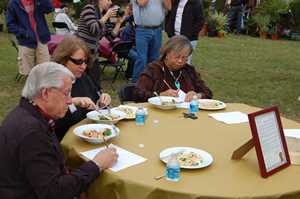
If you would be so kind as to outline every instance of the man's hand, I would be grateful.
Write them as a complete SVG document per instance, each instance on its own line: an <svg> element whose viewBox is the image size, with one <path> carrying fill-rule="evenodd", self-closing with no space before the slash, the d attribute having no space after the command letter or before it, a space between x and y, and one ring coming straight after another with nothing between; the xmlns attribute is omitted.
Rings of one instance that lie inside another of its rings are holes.
<svg viewBox="0 0 300 199"><path fill-rule="evenodd" d="M116 163L117 159L119 156L116 152L116 148L112 147L108 147L107 149L101 151L97 154L96 155L92 161L96 162L101 168L101 170L103 170L111 167Z"/></svg>

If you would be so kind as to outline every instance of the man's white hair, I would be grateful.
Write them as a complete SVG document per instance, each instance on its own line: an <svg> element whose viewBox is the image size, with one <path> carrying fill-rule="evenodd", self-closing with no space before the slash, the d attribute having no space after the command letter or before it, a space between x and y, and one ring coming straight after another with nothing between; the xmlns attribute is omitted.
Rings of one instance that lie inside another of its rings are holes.
<svg viewBox="0 0 300 199"><path fill-rule="evenodd" d="M54 62L45 62L43 63L38 65L33 68L30 73L27 79L24 87L22 91L22 96L30 100L41 96L41 89L44 88L58 88L63 87L64 83L63 81L64 77L69 77L73 80L72 81L76 78L75 77L71 71L67 68L60 64L58 64Z"/></svg>

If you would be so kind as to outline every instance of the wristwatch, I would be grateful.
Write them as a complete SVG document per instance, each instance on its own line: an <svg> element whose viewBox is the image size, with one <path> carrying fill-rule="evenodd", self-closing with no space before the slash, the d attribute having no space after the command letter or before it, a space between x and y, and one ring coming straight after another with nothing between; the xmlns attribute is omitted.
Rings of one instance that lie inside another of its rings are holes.
<svg viewBox="0 0 300 199"><path fill-rule="evenodd" d="M94 162L97 166L100 172L101 175L101 169L100 165L95 162Z"/></svg>

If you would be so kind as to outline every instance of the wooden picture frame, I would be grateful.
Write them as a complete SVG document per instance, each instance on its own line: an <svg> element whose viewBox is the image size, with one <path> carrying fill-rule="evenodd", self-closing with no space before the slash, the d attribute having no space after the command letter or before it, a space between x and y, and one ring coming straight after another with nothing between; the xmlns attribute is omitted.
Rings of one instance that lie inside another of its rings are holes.
<svg viewBox="0 0 300 199"><path fill-rule="evenodd" d="M249 122L251 129L252 134L257 156L262 177L265 178L290 165L291 164L287 146L284 134L280 117L279 111L277 106L262 110L254 113L248 114Z"/></svg>

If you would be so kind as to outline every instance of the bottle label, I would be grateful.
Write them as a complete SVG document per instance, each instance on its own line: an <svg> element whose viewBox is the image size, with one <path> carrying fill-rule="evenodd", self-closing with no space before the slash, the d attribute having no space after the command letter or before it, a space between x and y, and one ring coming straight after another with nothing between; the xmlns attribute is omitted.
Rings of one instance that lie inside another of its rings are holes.
<svg viewBox="0 0 300 199"><path fill-rule="evenodd" d="M166 174L167 178L174 179L178 179L180 175L180 168L171 168L167 167L167 173Z"/></svg>
<svg viewBox="0 0 300 199"><path fill-rule="evenodd" d="M199 106L197 103L196 105L190 104L190 112L194 113L198 113L198 110Z"/></svg>
<svg viewBox="0 0 300 199"><path fill-rule="evenodd" d="M138 123L145 123L145 115L144 114L140 115L136 114L135 122L136 121Z"/></svg>

